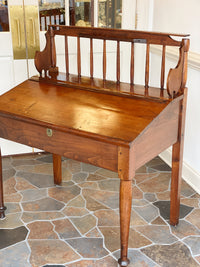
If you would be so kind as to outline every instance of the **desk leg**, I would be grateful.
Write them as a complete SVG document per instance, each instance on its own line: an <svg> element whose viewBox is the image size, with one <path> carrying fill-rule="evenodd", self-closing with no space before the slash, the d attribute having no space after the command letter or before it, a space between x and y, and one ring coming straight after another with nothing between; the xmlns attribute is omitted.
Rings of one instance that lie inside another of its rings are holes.
<svg viewBox="0 0 200 267"><path fill-rule="evenodd" d="M2 164L1 149L0 151L0 219L3 219L5 216L5 212L4 212L6 209L5 205L4 207L3 192L3 181L2 168Z"/></svg>
<svg viewBox="0 0 200 267"><path fill-rule="evenodd" d="M61 184L62 180L62 165L61 156L56 154L53 154L53 165L54 179L54 183L58 185Z"/></svg>
<svg viewBox="0 0 200 267"><path fill-rule="evenodd" d="M185 88L184 94L184 98L180 103L179 119L178 138L177 142L173 145L172 158L172 169L171 186L171 190L170 217L170 224L173 225L177 225L179 221L180 200L181 181L182 179L182 171L183 151L184 132L185 124L185 114L186 108L187 92L187 88Z"/></svg>
<svg viewBox="0 0 200 267"><path fill-rule="evenodd" d="M118 261L121 267L122 266L127 266L130 262L128 258L127 259L128 247L129 232L130 222L131 213L132 197L132 181L128 180L129 181L121 180L120 185L120 224L121 244L121 257Z"/></svg>

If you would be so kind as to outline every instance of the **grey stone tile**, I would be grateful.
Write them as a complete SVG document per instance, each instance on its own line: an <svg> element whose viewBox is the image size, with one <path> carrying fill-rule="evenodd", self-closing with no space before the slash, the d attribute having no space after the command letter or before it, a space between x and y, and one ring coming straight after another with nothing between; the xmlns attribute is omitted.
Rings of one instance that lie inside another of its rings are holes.
<svg viewBox="0 0 200 267"><path fill-rule="evenodd" d="M3 180L5 181L10 178L14 176L16 173L16 171L12 168L8 169L3 170Z"/></svg>
<svg viewBox="0 0 200 267"><path fill-rule="evenodd" d="M21 220L20 221L21 215L21 213L15 213L13 214L7 214L5 218L2 220L0 220L0 229L6 229L4 228L10 229L22 226L23 224Z"/></svg>
<svg viewBox="0 0 200 267"><path fill-rule="evenodd" d="M145 193L144 196L145 199L150 202L154 202L158 199L157 198L155 193Z"/></svg>
<svg viewBox="0 0 200 267"><path fill-rule="evenodd" d="M153 242L159 244L171 244L177 241L177 238L171 234L168 226L156 225L147 225L145 226L141 226L135 227L136 230L145 236Z"/></svg>
<svg viewBox="0 0 200 267"><path fill-rule="evenodd" d="M159 213L158 209L154 206L149 204L150 205L147 205L143 207L133 207L133 211L134 210L144 219L148 222L150 222L156 218L159 214Z"/></svg>
<svg viewBox="0 0 200 267"><path fill-rule="evenodd" d="M54 186L54 180L52 175L38 174L26 172L20 172L22 171L18 172L17 171L17 176L21 177L25 179L31 183L39 188L51 187Z"/></svg>
<svg viewBox="0 0 200 267"><path fill-rule="evenodd" d="M37 200L42 198L47 197L47 189L45 188L41 189L29 189L21 192L22 196L23 196L22 201L23 202L32 201Z"/></svg>
<svg viewBox="0 0 200 267"><path fill-rule="evenodd" d="M108 252L103 246L103 239L101 238L78 238L74 239L67 240L67 241L82 257L87 258L101 258L106 256L107 254L108 256Z"/></svg>
<svg viewBox="0 0 200 267"><path fill-rule="evenodd" d="M155 205L158 209L159 207L160 213L161 215L164 219L169 220L170 216L170 201L156 201L158 202L154 202L153 205ZM193 209L194 208L181 204L180 207L180 213L179 218L181 219L188 215Z"/></svg>
<svg viewBox="0 0 200 267"><path fill-rule="evenodd" d="M39 200L27 202L22 203L22 208L23 206L24 211L53 211L53 210L57 211L61 210L64 206L64 204L56 200L47 197Z"/></svg>
<svg viewBox="0 0 200 267"><path fill-rule="evenodd" d="M72 179L74 182L79 183L83 182L87 179L88 175L86 172L79 172L81 173L77 173L73 175Z"/></svg>
<svg viewBox="0 0 200 267"><path fill-rule="evenodd" d="M0 266L4 267L31 267L31 265L28 261L28 260L30 253L29 249L26 243L24 242L22 242L7 248L0 251Z"/></svg>
<svg viewBox="0 0 200 267"><path fill-rule="evenodd" d="M200 236L191 236L189 237L188 237L184 239L184 243L188 245L189 246L191 250L193 255L199 255L200 253Z"/></svg>
<svg viewBox="0 0 200 267"><path fill-rule="evenodd" d="M172 266L181 267L185 266L190 267L195 267L199 266L197 262L191 257L191 254L189 250L185 245L180 242L170 245L155 245L145 248L141 249L142 252L157 263L162 267L167 267Z"/></svg>
<svg viewBox="0 0 200 267"><path fill-rule="evenodd" d="M0 249L7 247L14 244L22 241L26 238L28 231L25 226L22 226L17 228L11 229L0 229Z"/></svg>

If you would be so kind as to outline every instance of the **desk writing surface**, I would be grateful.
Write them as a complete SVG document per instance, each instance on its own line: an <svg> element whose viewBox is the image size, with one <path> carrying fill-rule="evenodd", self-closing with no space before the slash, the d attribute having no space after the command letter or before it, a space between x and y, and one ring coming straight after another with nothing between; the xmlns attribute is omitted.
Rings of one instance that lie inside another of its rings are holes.
<svg viewBox="0 0 200 267"><path fill-rule="evenodd" d="M99 136L111 139L116 141L121 140L128 143L132 141L161 113L164 108L168 105L169 101L150 101L140 98L133 98L121 97L102 93L98 93L85 90L42 83L27 80L0 97L0 113L15 117L19 119L29 119L35 123L43 123L49 125L59 127L68 132L72 130L76 132L80 135L86 133L90 136Z"/></svg>

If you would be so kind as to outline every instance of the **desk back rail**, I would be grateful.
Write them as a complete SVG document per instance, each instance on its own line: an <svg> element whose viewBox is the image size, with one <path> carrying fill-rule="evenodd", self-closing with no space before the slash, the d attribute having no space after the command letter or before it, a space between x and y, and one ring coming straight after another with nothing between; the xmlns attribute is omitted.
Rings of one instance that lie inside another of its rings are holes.
<svg viewBox="0 0 200 267"><path fill-rule="evenodd" d="M68 37L77 37L77 70L79 81L82 75L81 72L81 38L90 38L90 79L94 79L94 63L93 40L96 39L103 40L103 67L102 71L103 81L107 81L107 52L106 54L107 41L116 41L117 45L116 54L116 84L120 84L120 42L129 42L131 45L130 68L130 85L134 85L135 59L134 55L135 49L135 44L138 43L146 44L146 53L145 76L144 86L148 92L150 76L150 45L162 45L162 56L160 76L160 89L163 90L165 82L165 68L166 46L174 46L179 47L179 60L176 68L170 70L167 79L167 91L170 98L175 97L183 93L182 90L185 87L187 75L187 54L189 47L189 41L186 37L189 35L183 35L167 33L161 33L140 31L122 30L114 29L94 28L67 26L62 26L50 25L46 35L47 43L45 49L41 52L37 52L35 58L35 65L42 78L42 71L46 72L44 78L51 77L55 80L58 73L58 68L56 63L55 35L61 35L65 37L65 51L66 73L66 82L69 75L69 56ZM180 41L173 39L175 37L181 39Z"/></svg>

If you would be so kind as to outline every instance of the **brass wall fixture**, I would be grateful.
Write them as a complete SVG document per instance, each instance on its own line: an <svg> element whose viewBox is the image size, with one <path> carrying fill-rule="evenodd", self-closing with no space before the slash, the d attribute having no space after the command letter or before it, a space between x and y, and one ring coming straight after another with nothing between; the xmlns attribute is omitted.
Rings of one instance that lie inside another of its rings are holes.
<svg viewBox="0 0 200 267"><path fill-rule="evenodd" d="M27 5L23 7L22 5L17 6L13 5L14 6L10 6L9 10L10 14L10 19L12 36L13 50L13 55L14 59L33 59L35 54L35 50L40 50L39 37L39 27L38 12L38 8L37 6L33 6Z"/></svg>

